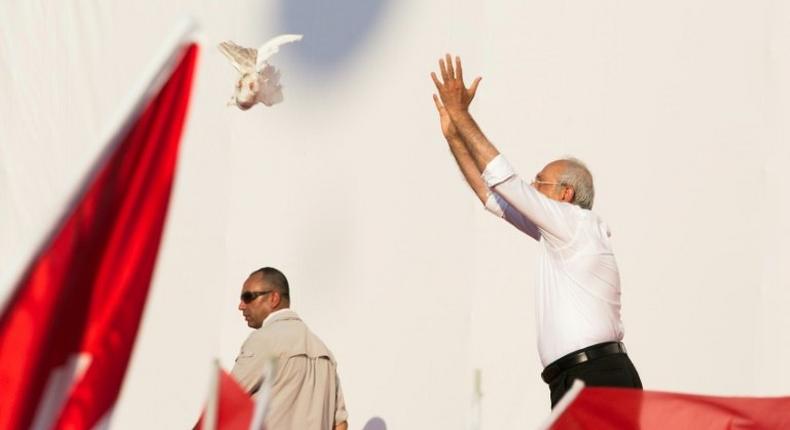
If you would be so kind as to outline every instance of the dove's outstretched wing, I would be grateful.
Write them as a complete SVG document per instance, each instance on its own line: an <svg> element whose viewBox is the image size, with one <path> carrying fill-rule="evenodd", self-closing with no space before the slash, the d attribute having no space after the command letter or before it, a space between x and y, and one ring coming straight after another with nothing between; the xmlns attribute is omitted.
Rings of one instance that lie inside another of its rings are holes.
<svg viewBox="0 0 790 430"><path fill-rule="evenodd" d="M281 45L301 40L303 36L295 34L284 34L273 38L268 41L258 49L257 54L256 68L260 70L265 66L265 62L273 55L278 52Z"/></svg>
<svg viewBox="0 0 790 430"><path fill-rule="evenodd" d="M218 48L231 62L234 67L242 74L254 72L256 71L256 61L258 56L256 50L251 48L245 48L238 45L231 41L219 43Z"/></svg>

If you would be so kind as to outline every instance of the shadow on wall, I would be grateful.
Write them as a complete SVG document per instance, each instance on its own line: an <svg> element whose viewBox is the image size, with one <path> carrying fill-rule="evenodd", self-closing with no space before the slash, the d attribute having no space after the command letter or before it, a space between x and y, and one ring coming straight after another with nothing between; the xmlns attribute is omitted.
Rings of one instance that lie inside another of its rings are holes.
<svg viewBox="0 0 790 430"><path fill-rule="evenodd" d="M302 33L306 37L299 43L294 45L293 54L306 63L312 69L321 74L330 73L350 57L372 33L379 18L388 0L335 0L331 1L319 0L283 0L281 6L282 16L280 21L283 28L281 32Z"/></svg>
<svg viewBox="0 0 790 430"><path fill-rule="evenodd" d="M387 430L386 424L383 419L377 417L373 417L366 423L362 430Z"/></svg>

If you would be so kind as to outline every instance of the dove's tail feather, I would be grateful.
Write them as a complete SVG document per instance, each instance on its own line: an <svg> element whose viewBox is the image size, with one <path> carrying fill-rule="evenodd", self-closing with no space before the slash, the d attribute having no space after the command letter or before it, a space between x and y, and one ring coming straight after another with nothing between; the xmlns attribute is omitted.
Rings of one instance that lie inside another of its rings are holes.
<svg viewBox="0 0 790 430"><path fill-rule="evenodd" d="M270 57L278 52L281 45L301 40L304 35L296 34L285 34L274 37L258 48L256 65L259 70Z"/></svg>
<svg viewBox="0 0 790 430"><path fill-rule="evenodd" d="M265 92L258 93L258 101L269 107L275 104L282 102L284 99L281 86L277 85L276 87L272 88Z"/></svg>
<svg viewBox="0 0 790 430"><path fill-rule="evenodd" d="M282 87L279 83L280 73L275 67L268 64L258 73L258 80L259 88L256 97L257 101L267 106L271 106L283 101Z"/></svg>

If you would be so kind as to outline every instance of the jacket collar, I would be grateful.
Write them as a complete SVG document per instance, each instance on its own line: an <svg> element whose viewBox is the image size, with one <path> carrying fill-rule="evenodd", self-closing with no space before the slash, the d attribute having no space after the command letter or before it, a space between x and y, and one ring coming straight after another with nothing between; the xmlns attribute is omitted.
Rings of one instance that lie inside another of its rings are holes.
<svg viewBox="0 0 790 430"><path fill-rule="evenodd" d="M272 324L278 321L289 320L300 320L298 314L289 308L285 308L273 312L268 315L264 320L261 327L262 328Z"/></svg>

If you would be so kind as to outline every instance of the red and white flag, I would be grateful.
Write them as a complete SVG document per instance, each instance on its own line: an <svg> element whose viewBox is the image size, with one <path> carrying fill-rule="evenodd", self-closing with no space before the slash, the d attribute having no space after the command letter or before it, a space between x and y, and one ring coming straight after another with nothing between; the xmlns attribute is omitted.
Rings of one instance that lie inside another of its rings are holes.
<svg viewBox="0 0 790 430"><path fill-rule="evenodd" d="M650 391L620 388L583 387L582 383L574 386L558 404L544 428L555 430L610 429L626 430L677 429L712 430L745 429L790 429L790 397L755 398L751 397L724 397Z"/></svg>
<svg viewBox="0 0 790 430"><path fill-rule="evenodd" d="M265 430L264 418L268 410L274 376L274 360L269 360L264 363L262 382L254 400L238 383L233 377L226 372L216 362L213 372L206 409L196 426L196 430Z"/></svg>
<svg viewBox="0 0 790 430"><path fill-rule="evenodd" d="M145 304L158 252L169 203L179 145L187 111L198 49L196 44L181 44L170 56L158 91L140 102L126 124L108 144L108 152L76 201L30 264L0 317L0 429L89 429L105 426L120 391Z"/></svg>
<svg viewBox="0 0 790 430"><path fill-rule="evenodd" d="M238 384L234 378L217 365L215 365L210 387L206 410L202 416L196 428L200 430L249 430L253 415L255 405L249 394Z"/></svg>

